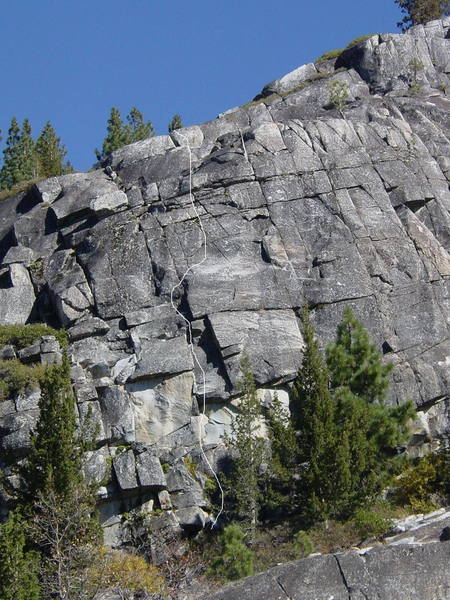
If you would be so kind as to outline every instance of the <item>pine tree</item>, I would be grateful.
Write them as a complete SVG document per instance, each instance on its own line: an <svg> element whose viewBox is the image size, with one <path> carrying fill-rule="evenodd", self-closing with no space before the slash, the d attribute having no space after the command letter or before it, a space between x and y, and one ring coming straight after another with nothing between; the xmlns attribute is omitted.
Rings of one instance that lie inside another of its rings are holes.
<svg viewBox="0 0 450 600"><path fill-rule="evenodd" d="M179 114L175 114L170 122L168 126L168 132L170 133L178 129L183 128L183 125L181 117Z"/></svg>
<svg viewBox="0 0 450 600"><path fill-rule="evenodd" d="M260 470L265 454L265 445L260 433L260 422L261 412L254 379L248 357L243 357L241 363L242 379L240 383L241 400L239 406L237 415L233 421L231 431L231 438L230 442L236 454L232 476L232 489L236 504L236 513L243 521L247 530L250 542L254 541L261 499L259 485L261 478Z"/></svg>
<svg viewBox="0 0 450 600"><path fill-rule="evenodd" d="M389 374L392 370L392 363L383 364L381 355L374 344L370 342L368 332L355 317L350 308L346 306L342 319L337 328L336 341L328 346L326 352L327 365L330 373L330 380L331 388L336 389L345 385L354 394L365 399L368 403L381 402L385 398L386 392L389 387Z"/></svg>
<svg viewBox="0 0 450 600"><path fill-rule="evenodd" d="M152 123L149 121L145 122L142 114L136 107L132 107L129 114L127 116L126 134L127 144L142 140L154 136L154 131Z"/></svg>
<svg viewBox="0 0 450 600"><path fill-rule="evenodd" d="M414 25L425 23L431 20L439 19L450 14L450 0L395 0L401 11L405 15L401 21L396 25L404 31Z"/></svg>
<svg viewBox="0 0 450 600"><path fill-rule="evenodd" d="M299 433L299 453L302 466L302 477L300 483L303 500L303 511L306 517L312 520L326 520L334 515L334 505L336 498L336 483L342 475L337 471L336 449L337 445L337 433L335 423L335 403L328 388L328 371L321 355L307 307L302 312L303 337L305 345L301 367L294 383L291 395L291 403L293 408L294 424Z"/></svg>
<svg viewBox="0 0 450 600"><path fill-rule="evenodd" d="M38 177L39 173L39 168L35 150L35 143L32 137L32 131L30 123L28 119L24 119L20 133L19 150L19 161L20 181L26 181Z"/></svg>
<svg viewBox="0 0 450 600"><path fill-rule="evenodd" d="M330 379L330 386L336 399L336 426L342 441L337 450L342 453L348 446L347 458L342 460L348 464L348 474L343 478L347 481L337 496L341 515L348 515L356 508L375 496L381 489L390 466L397 447L403 443L407 435L407 420L415 415L410 401L395 407L390 407L383 404L389 384L389 375L392 369L392 364L383 364L381 354L370 340L366 330L347 306L338 328L335 342L327 347L326 353ZM340 469L342 476L344 471Z"/></svg>
<svg viewBox="0 0 450 600"><path fill-rule="evenodd" d="M48 367L40 384L39 419L31 438L31 450L21 471L23 486L20 500L27 518L30 538L42 557L41 581L46 597L62 600L80 600L85 598L83 581L88 575L89 567L99 541L99 526L95 511L95 488L83 479L82 468L82 455L86 446L77 433L74 398L71 392L69 362L65 354L62 364Z"/></svg>
<svg viewBox="0 0 450 600"><path fill-rule="evenodd" d="M289 413L282 405L277 394L275 394L272 404L268 412L267 421L268 434L270 446L270 456L268 473L267 492L265 496L265 505L269 508L278 508L291 509L295 503L294 487L293 478L298 469L298 444L294 429L291 423Z"/></svg>
<svg viewBox="0 0 450 600"><path fill-rule="evenodd" d="M1 189L10 189L21 180L20 167L20 142L21 138L19 124L14 116L11 121L5 148L3 151L3 165L0 174L0 183Z"/></svg>
<svg viewBox="0 0 450 600"><path fill-rule="evenodd" d="M128 123L124 123L118 109L113 106L107 124L107 134L103 141L102 151L95 150L98 161L102 161L115 150L125 145L150 137L154 135L153 127L150 121L145 122L142 114L136 107L132 107L126 119Z"/></svg>
<svg viewBox="0 0 450 600"><path fill-rule="evenodd" d="M31 440L31 450L22 473L24 478L25 492L29 500L35 497L38 492L45 492L51 489L63 497L70 494L81 481L81 453L80 444L76 434L75 406L70 384L70 371L66 355L62 365L48 368L41 386L41 397L39 403L39 419Z"/></svg>
<svg viewBox="0 0 450 600"><path fill-rule="evenodd" d="M245 534L238 524L234 523L227 526L219 537L220 554L211 560L210 574L221 577L229 581L239 579L253 574L253 552L245 545Z"/></svg>
<svg viewBox="0 0 450 600"><path fill-rule="evenodd" d="M119 110L114 107L111 110L109 118L107 122L107 134L104 139L101 152L96 149L95 151L98 161L104 160L105 158L115 150L121 147L127 143L125 131L125 126L123 122Z"/></svg>
<svg viewBox="0 0 450 600"><path fill-rule="evenodd" d="M67 152L59 137L57 137L54 128L48 120L36 142L36 152L39 163L39 176L46 177L56 176L71 171L72 169L69 163L65 162Z"/></svg>
<svg viewBox="0 0 450 600"><path fill-rule="evenodd" d="M27 525L17 510L10 513L7 521L0 528L0 600L39 600L40 593L37 574L38 574L39 561L37 553L26 549L26 533Z"/></svg>

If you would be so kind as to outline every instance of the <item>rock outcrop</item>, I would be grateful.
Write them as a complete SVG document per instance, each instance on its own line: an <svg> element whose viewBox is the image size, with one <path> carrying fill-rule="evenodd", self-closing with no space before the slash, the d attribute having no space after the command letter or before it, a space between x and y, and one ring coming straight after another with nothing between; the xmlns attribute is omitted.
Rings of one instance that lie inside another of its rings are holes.
<svg viewBox="0 0 450 600"><path fill-rule="evenodd" d="M247 600L331 600L414 600L418 598L422 600L446 600L450 593L450 577L448 567L450 552L450 542L437 542L424 545L403 545L379 547L363 551L314 556L292 563L288 563L274 568L266 572L243 580L208 598L212 600L239 600L243 598Z"/></svg>
<svg viewBox="0 0 450 600"><path fill-rule="evenodd" d="M102 489L102 519L110 540L115 541L123 513L136 506L163 508L177 526L189 530L204 525L209 507L204 495L206 465L198 446L200 436L212 463L220 458L219 438L229 426L235 407L242 354L249 355L263 403L276 388L284 401L300 363L303 343L297 311L307 302L322 345L332 339L344 307L350 306L394 367L389 403L413 399L419 412L415 442L430 442L449 433L450 344L449 340L450 138L450 19L412 28L404 35L375 35L343 52L336 61L306 65L268 85L254 102L227 111L215 120L129 145L114 152L102 169L56 177L35 184L31 190L0 202L0 324L44 321L68 329L74 388L81 417L89 412L98 421L98 447L90 457L90 474L106 484ZM29 398L30 408L13 402L0 404L0 428L14 419L17 455L26 445L34 399ZM331 105L330 84L339 80L349 95L339 111Z"/></svg>

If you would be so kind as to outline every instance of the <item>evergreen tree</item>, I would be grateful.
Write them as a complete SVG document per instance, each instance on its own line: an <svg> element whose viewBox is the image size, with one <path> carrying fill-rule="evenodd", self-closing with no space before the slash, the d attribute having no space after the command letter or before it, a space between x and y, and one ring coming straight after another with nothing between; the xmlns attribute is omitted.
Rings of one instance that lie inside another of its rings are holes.
<svg viewBox="0 0 450 600"><path fill-rule="evenodd" d="M26 181L38 177L39 173L39 168L35 150L35 143L32 137L32 131L30 123L28 119L25 119L21 127L19 146L19 158L18 156L19 165L20 181Z"/></svg>
<svg viewBox="0 0 450 600"><path fill-rule="evenodd" d="M326 360L330 375L330 384L332 389L337 389L345 385L354 394L364 399L369 403L380 402L384 399L389 385L389 374L392 370L392 363L383 364L381 355L374 344L370 342L368 332L355 317L350 308L346 306L342 319L337 328L336 341L328 346L326 352Z"/></svg>
<svg viewBox="0 0 450 600"><path fill-rule="evenodd" d="M450 0L395 0L401 11L405 15L403 18L397 25L404 31L414 25L425 23L431 20L439 19L450 14Z"/></svg>
<svg viewBox="0 0 450 600"><path fill-rule="evenodd" d="M0 183L1 189L10 189L21 180L20 167L20 142L21 138L19 125L15 117L13 117L8 132L8 136L6 141L6 145L3 151L3 165L0 174Z"/></svg>
<svg viewBox="0 0 450 600"><path fill-rule="evenodd" d="M132 107L129 114L127 116L126 134L127 144L142 140L154 136L154 131L152 123L149 121L145 122L142 114L136 107Z"/></svg>
<svg viewBox="0 0 450 600"><path fill-rule="evenodd" d="M71 392L69 359L64 355L62 364L48 367L40 384L39 419L31 438L31 449L26 462L21 471L23 482L21 502L28 519L29 534L32 542L40 552L42 558L41 581L46 597L62 600L87 600L83 589L93 555L99 542L99 526L95 511L95 488L83 479L82 468L82 456L86 446L77 433L74 398Z"/></svg>
<svg viewBox="0 0 450 600"><path fill-rule="evenodd" d="M179 114L175 114L170 122L168 126L168 132L170 133L178 129L183 128L183 125L181 117Z"/></svg>
<svg viewBox="0 0 450 600"><path fill-rule="evenodd" d="M127 143L126 138L125 125L122 120L119 110L114 107L112 107L109 118L107 122L107 134L103 140L102 151L94 150L99 161L103 160L115 150L121 147Z"/></svg>
<svg viewBox="0 0 450 600"><path fill-rule="evenodd" d="M67 152L59 137L57 137L54 128L48 120L36 142L36 152L39 163L39 176L46 177L56 176L71 171L72 169L69 163L65 162Z"/></svg>
<svg viewBox="0 0 450 600"><path fill-rule="evenodd" d="M254 541L261 499L259 485L261 477L260 470L265 454L265 446L264 441L260 435L260 422L261 412L254 379L248 357L244 357L241 362L242 378L240 385L241 398L237 415L232 424L231 444L236 453L232 475L232 491L236 505L236 513L244 522L250 541Z"/></svg>
<svg viewBox="0 0 450 600"><path fill-rule="evenodd" d="M150 121L145 122L142 113L135 107L132 108L127 116L127 123L124 123L118 109L113 106L107 124L107 134L103 141L102 151L95 150L98 161L102 161L115 150L125 145L150 137L154 135L153 127Z"/></svg>
<svg viewBox="0 0 450 600"><path fill-rule="evenodd" d="M268 412L267 421L268 434L270 445L270 455L267 488L265 496L265 504L270 508L280 508L289 509L293 507L296 499L294 493L293 477L298 469L298 444L294 429L291 423L289 413L282 405L277 394L275 394L272 404Z"/></svg>
<svg viewBox="0 0 450 600"><path fill-rule="evenodd" d="M41 397L39 401L39 419L31 440L31 449L27 462L22 471L25 485L25 493L28 500L33 499L38 492L45 492L51 489L61 496L70 495L72 491L81 482L81 452L80 443L76 434L75 406L70 384L70 371L66 355L62 365L48 368L41 386Z"/></svg>
<svg viewBox="0 0 450 600"><path fill-rule="evenodd" d="M26 549L26 524L17 510L10 513L7 521L0 528L0 600L39 600L40 593L37 574L39 565L38 554Z"/></svg>
<svg viewBox="0 0 450 600"><path fill-rule="evenodd" d="M336 402L336 424L340 442L337 451L341 465L338 470L341 475L339 491L336 496L339 500L337 508L341 516L348 516L356 508L375 496L382 488L396 452L396 448L404 442L407 434L407 420L415 415L410 401L395 407L386 406L382 403L389 385L389 374L392 369L392 364L383 364L381 354L370 340L366 330L347 306L337 330L336 341L327 347L327 363L330 375L330 386L333 391Z"/></svg>
<svg viewBox="0 0 450 600"><path fill-rule="evenodd" d="M334 504L336 500L336 489L341 476L337 469L341 461L337 461L336 450L338 441L335 420L335 403L328 388L328 370L322 358L306 306L302 312L303 337L305 344L302 363L291 393L291 401L295 427L299 433L299 454L302 475L300 484L303 503L303 511L306 517L312 520L325 520L334 515Z"/></svg>
<svg viewBox="0 0 450 600"><path fill-rule="evenodd" d="M253 574L253 552L245 545L245 535L238 524L234 523L227 526L219 537L220 554L211 561L210 574L221 577L229 581L239 579Z"/></svg>

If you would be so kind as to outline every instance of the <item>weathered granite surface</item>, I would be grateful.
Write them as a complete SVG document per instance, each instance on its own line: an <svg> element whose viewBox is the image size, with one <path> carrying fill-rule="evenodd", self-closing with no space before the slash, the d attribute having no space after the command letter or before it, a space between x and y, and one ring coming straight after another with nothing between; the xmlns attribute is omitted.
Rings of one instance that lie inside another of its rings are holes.
<svg viewBox="0 0 450 600"><path fill-rule="evenodd" d="M450 573L448 567L450 555L450 542L436 542L422 545L403 545L379 547L366 551L340 553L331 555L311 556L305 559L276 567L266 572L245 579L228 586L223 591L207 596L212 600L291 600L415 600L447 600L450 594Z"/></svg>
<svg viewBox="0 0 450 600"><path fill-rule="evenodd" d="M232 420L243 352L249 355L262 399L274 389L285 396L300 364L303 342L298 319L299 310L307 301L322 345L331 340L345 306L350 305L387 358L394 363L389 403L413 399L419 409L413 443L433 445L436 438L449 435L450 343L449 243L450 237L450 19L412 28L405 35L375 35L343 52L333 65L307 64L267 85L256 101L227 111L215 120L129 145L114 152L100 170L55 177L35 184L31 190L0 202L0 323L46 322L68 328L73 379L80 416L92 414L98 426L98 447L91 457L90 472L102 482L103 521L114 541L120 526L120 514L138 506L162 507L187 528L201 527L208 507L200 491L205 482L201 475L182 478L184 488L170 488L186 456L206 469L197 444L203 438L211 460L215 460L217 444ZM1 446L19 457L25 452L36 415L35 397L30 395L20 401L13 397L0 405ZM331 105L330 83L341 80L349 89L345 107L340 112ZM201 416L204 391L207 418ZM192 163L192 196L188 193Z"/></svg>

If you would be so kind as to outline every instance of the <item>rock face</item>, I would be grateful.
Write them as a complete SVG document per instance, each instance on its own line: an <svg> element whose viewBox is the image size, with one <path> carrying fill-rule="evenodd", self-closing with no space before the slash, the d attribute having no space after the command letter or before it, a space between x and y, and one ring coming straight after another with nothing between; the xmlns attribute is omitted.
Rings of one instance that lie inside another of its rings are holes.
<svg viewBox="0 0 450 600"><path fill-rule="evenodd" d="M298 320L299 309L307 302L322 345L332 339L345 305L350 306L394 366L389 403L413 399L420 413L415 432L417 443L448 435L450 364L449 320L450 158L450 19L412 28L406 34L373 36L346 51L333 63L306 65L272 83L252 103L226 111L215 120L129 145L114 152L101 170L58 176L36 184L30 191L0 202L0 323L42 321L67 328L74 386L80 415L92 414L98 425L98 448L91 457L91 472L100 480L111 473L102 491L103 521L114 539L122 513L136 506L162 507L187 528L202 525L208 505L201 492L206 481L194 473L181 474L185 456L208 471L198 446L201 437L212 462L217 458L216 446L232 419L243 352L249 356L262 399L275 388L285 395L300 365L303 342ZM0 426L14 432L18 455L24 447L36 407L1 403ZM349 93L344 109L334 109L329 84L340 80Z"/></svg>
<svg viewBox="0 0 450 600"><path fill-rule="evenodd" d="M380 547L367 551L342 553L331 555L312 556L297 562L285 564L258 575L243 580L210 597L213 600L258 600L262 598L269 600L356 600L364 599L371 600L446 600L450 593L450 576L448 568L450 553L450 542L438 542L424 545L394 546Z"/></svg>

